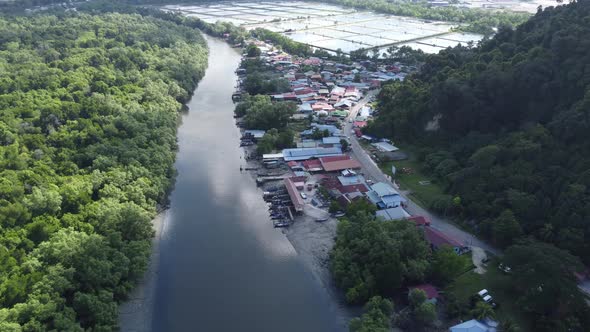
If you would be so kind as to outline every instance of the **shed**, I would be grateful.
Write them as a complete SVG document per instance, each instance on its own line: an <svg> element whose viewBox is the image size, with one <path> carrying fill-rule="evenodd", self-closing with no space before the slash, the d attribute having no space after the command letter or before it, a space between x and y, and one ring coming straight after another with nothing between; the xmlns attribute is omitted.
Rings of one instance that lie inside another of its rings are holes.
<svg viewBox="0 0 590 332"><path fill-rule="evenodd" d="M410 216L401 206L397 206L397 207L385 209L386 210L380 210L376 212L376 216L381 218L386 221L393 220L398 220L406 218Z"/></svg>
<svg viewBox="0 0 590 332"><path fill-rule="evenodd" d="M375 146L377 149L383 152L393 152L398 150L400 149L386 142L378 142L376 143L372 143L371 145Z"/></svg>
<svg viewBox="0 0 590 332"><path fill-rule="evenodd" d="M298 212L303 212L304 202L297 188L296 182L300 182L302 180L301 179L293 177L289 178L283 179L288 193L294 206L295 211Z"/></svg>

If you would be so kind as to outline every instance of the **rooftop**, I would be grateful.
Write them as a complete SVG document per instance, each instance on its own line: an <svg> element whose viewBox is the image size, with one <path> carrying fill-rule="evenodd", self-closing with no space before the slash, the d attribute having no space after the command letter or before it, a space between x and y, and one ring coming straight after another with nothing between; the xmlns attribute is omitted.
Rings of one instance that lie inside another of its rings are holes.
<svg viewBox="0 0 590 332"><path fill-rule="evenodd" d="M429 219L427 217L423 216L412 216L406 219L409 221L410 221L414 222L416 226L429 226L431 223Z"/></svg>
<svg viewBox="0 0 590 332"><path fill-rule="evenodd" d="M483 322L473 319L454 326L449 329L450 332L497 332L497 323L492 321Z"/></svg>
<svg viewBox="0 0 590 332"><path fill-rule="evenodd" d="M326 172L339 171L346 169L357 169L362 167L359 162L353 159L347 155L342 155L340 156L324 157L320 159L322 166Z"/></svg>
<svg viewBox="0 0 590 332"><path fill-rule="evenodd" d="M301 180L298 178L285 178L284 181L287 191L289 195L294 206L295 211L299 212L303 211L304 203L304 202L296 187L295 182L299 182Z"/></svg>
<svg viewBox="0 0 590 332"><path fill-rule="evenodd" d="M381 151L386 152L391 152L399 150L400 149L386 142L378 142L376 143L372 143L373 147L374 146Z"/></svg>
<svg viewBox="0 0 590 332"><path fill-rule="evenodd" d="M379 217L386 221L403 219L409 217L409 214L400 206L398 206L394 208L389 208L384 210L380 210L376 212L377 217Z"/></svg>
<svg viewBox="0 0 590 332"><path fill-rule="evenodd" d="M422 290L426 293L427 299L429 299L438 298L439 296L438 289L437 291L436 287L431 284L423 284L412 287L410 288L413 289L418 289Z"/></svg>
<svg viewBox="0 0 590 332"><path fill-rule="evenodd" d="M329 148L305 148L283 149L283 156L285 161L300 160L305 160L313 158L325 157L329 156L340 155L342 152L340 148L334 147Z"/></svg>
<svg viewBox="0 0 590 332"><path fill-rule="evenodd" d="M452 238L437 230L431 227L425 227L424 230L425 239L431 244L436 247L439 247L443 245L448 245L452 247L463 247L463 244L457 240Z"/></svg>
<svg viewBox="0 0 590 332"><path fill-rule="evenodd" d="M380 197L382 197L394 195L399 195L399 194L394 188L387 184L382 182L380 182L371 186L371 189L376 192L376 194Z"/></svg>

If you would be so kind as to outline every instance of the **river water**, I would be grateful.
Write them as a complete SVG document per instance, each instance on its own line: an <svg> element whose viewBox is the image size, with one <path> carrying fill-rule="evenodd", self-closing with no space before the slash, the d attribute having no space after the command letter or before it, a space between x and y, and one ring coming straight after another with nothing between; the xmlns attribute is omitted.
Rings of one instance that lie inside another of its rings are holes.
<svg viewBox="0 0 590 332"><path fill-rule="evenodd" d="M207 38L210 50L209 67L188 105L189 111L183 118L178 134L179 150L176 163L178 174L175 188L171 195L171 205L163 225L160 243L152 327L154 331L206 331L284 331L336 331L337 326L331 303L326 290L322 289L303 265L289 241L279 230L273 228L260 192L251 176L240 172L239 166L244 160L243 152L239 147L239 132L235 125L231 97L236 81L235 71L240 61L239 53L220 40Z"/></svg>

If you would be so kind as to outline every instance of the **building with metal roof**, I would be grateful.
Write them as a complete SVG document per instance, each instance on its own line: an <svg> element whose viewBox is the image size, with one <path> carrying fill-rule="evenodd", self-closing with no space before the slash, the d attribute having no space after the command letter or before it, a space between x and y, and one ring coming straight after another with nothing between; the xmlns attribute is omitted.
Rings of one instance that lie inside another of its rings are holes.
<svg viewBox="0 0 590 332"><path fill-rule="evenodd" d="M350 185L364 184L365 180L363 176L359 175L354 175L352 176L338 176L338 181L339 181L341 185L345 186Z"/></svg>
<svg viewBox="0 0 590 332"><path fill-rule="evenodd" d="M347 169L358 169L362 167L359 162L353 159L347 155L336 155L332 156L320 158L320 161L324 170L327 172L341 171Z"/></svg>
<svg viewBox="0 0 590 332"><path fill-rule="evenodd" d="M406 202L406 199L401 196L394 188L389 185L385 183L380 182L371 186L371 190L366 194L370 201L374 203L379 208L384 209L389 208L393 208L397 207Z"/></svg>
<svg viewBox="0 0 590 332"><path fill-rule="evenodd" d="M305 203L299 192L295 183L302 181L301 177L297 178L298 177L293 177L289 178L285 178L284 181L286 188L293 205L296 212L302 212ZM303 181L306 179L303 177Z"/></svg>
<svg viewBox="0 0 590 332"><path fill-rule="evenodd" d="M386 221L393 220L397 220L404 219L411 216L400 206L397 206L397 207L381 210L376 211L376 217L381 218Z"/></svg>
<svg viewBox="0 0 590 332"><path fill-rule="evenodd" d="M284 149L282 153L285 161L302 160L309 160L307 159L326 157L340 155L342 154L342 150L337 147L331 147L329 148L304 148Z"/></svg>
<svg viewBox="0 0 590 332"><path fill-rule="evenodd" d="M322 144L340 144L340 137L323 137L322 140Z"/></svg>
<svg viewBox="0 0 590 332"><path fill-rule="evenodd" d="M492 320L480 321L474 319L467 321L449 328L449 332L494 332L498 331L497 327L498 323Z"/></svg>
<svg viewBox="0 0 590 332"><path fill-rule="evenodd" d="M398 150L400 149L386 142L378 142L376 143L372 143L371 145L375 146L377 149L383 152L393 152Z"/></svg>

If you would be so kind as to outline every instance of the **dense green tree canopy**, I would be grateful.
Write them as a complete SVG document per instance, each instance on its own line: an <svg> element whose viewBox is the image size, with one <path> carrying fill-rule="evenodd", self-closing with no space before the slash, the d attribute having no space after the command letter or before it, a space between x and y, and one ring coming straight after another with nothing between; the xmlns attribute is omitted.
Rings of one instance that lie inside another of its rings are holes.
<svg viewBox="0 0 590 332"><path fill-rule="evenodd" d="M140 15L107 14L103 15L68 14L62 17L44 16L0 18L0 186L0 331L110 331L116 328L117 302L124 299L146 268L149 256L152 231L150 220L155 216L157 202L162 201L173 180L178 111L191 94L207 65L207 51L200 33L192 28Z"/></svg>
<svg viewBox="0 0 590 332"><path fill-rule="evenodd" d="M590 324L590 311L577 287L574 272L581 269L580 260L565 251L546 243L526 241L510 247L506 252L505 258L506 264L512 268L512 282L510 286L523 310L532 316L536 331L577 331L583 326L587 328Z"/></svg>
<svg viewBox="0 0 590 332"><path fill-rule="evenodd" d="M429 248L414 224L404 220L390 221L381 221L366 213L360 212L339 223L338 227L336 243L331 254L331 268L337 285L345 290L347 301L351 303L361 303L376 295L389 295L411 281L419 281L423 279L428 268L428 262Z"/></svg>
<svg viewBox="0 0 590 332"><path fill-rule="evenodd" d="M381 114L378 120L369 125L368 132L381 137L389 137L419 145L426 170L436 176L453 197L460 197L460 203L454 212L473 221L473 227L502 247L509 245L522 235L530 234L568 250L590 264L590 150L588 111L590 107L590 27L590 2L580 1L540 12L515 30L503 29L492 39L478 48L456 47L428 57L420 73L403 82L386 85L380 95Z"/></svg>
<svg viewBox="0 0 590 332"><path fill-rule="evenodd" d="M349 325L349 332L386 332L390 331L391 325L391 315L393 311L393 303L390 301L379 296L374 296L364 305L364 314L359 318L352 319Z"/></svg>

